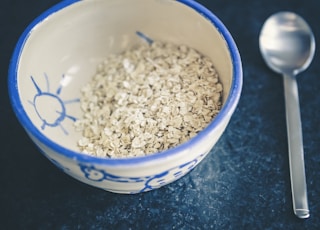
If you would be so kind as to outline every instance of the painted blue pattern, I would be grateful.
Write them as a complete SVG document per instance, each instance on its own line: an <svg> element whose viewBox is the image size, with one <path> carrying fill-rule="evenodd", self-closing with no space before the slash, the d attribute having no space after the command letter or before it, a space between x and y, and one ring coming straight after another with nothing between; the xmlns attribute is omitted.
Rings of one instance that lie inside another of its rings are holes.
<svg viewBox="0 0 320 230"><path fill-rule="evenodd" d="M142 39L143 40L147 42L147 43L151 45L152 44L154 40L149 37L140 31L136 31L136 35Z"/></svg>
<svg viewBox="0 0 320 230"><path fill-rule="evenodd" d="M52 128L58 127L62 130L65 135L68 135L68 131L63 127L62 122L67 118L73 121L77 121L75 117L68 114L67 113L66 105L72 103L79 103L81 99L77 98L70 100L63 100L60 95L64 87L61 83L58 87L53 93L50 87L50 82L47 74L44 74L45 80L45 89L41 88L36 81L32 75L30 78L36 90L36 93L31 101L30 99L29 102L34 108L38 116L42 122L41 129L43 130L47 127L54 127ZM43 109L43 105L44 101L47 106ZM62 74L62 80L66 77ZM52 114L54 115L52 119Z"/></svg>
<svg viewBox="0 0 320 230"><path fill-rule="evenodd" d="M158 188L167 183L170 178L174 178L177 179L181 177L194 168L197 164L205 155L205 154L200 155L200 156L193 160L176 167L170 169L157 174L148 176L140 177L123 177L111 174L101 169L96 168L94 165L83 164L79 164L80 169L88 180L94 181L96 182L109 181L121 183L143 183L144 187L138 192L143 192L151 190Z"/></svg>
<svg viewBox="0 0 320 230"><path fill-rule="evenodd" d="M54 159L47 156L48 159L57 167L64 172L67 172L71 170L67 167L66 167L58 162L58 161Z"/></svg>

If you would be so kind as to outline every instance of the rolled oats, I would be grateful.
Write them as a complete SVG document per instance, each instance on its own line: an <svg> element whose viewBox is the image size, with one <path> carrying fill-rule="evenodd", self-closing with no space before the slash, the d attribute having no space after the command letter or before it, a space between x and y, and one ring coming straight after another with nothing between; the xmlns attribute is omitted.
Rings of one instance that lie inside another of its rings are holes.
<svg viewBox="0 0 320 230"><path fill-rule="evenodd" d="M184 45L177 45L169 43L155 42L149 45L140 46L117 55L111 55L102 63L98 65L97 72L89 83L81 89L81 108L84 113L83 118L76 121L75 126L76 130L82 133L82 137L78 142L78 147L82 152L100 157L113 157L117 158L141 156L158 152L174 147L190 139L207 126L210 121L214 118L221 108L221 97L223 89L218 74L209 58L202 55L197 51Z"/></svg>

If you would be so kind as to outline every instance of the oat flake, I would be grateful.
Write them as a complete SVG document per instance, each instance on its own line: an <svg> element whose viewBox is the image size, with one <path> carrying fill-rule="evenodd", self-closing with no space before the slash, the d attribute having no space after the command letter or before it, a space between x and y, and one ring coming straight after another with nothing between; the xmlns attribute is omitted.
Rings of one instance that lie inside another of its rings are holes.
<svg viewBox="0 0 320 230"><path fill-rule="evenodd" d="M107 157L120 158L146 155L169 149L187 141L207 126L210 121L214 118L221 108L221 97L223 89L222 85L219 81L219 77L210 59L193 49L183 45L175 45L170 43L154 42L150 45L143 45L116 55L112 55L99 65L96 73L88 84L81 89L81 108L84 113L83 117L75 122L75 129L84 135L78 142L79 149L85 153L100 157Z"/></svg>

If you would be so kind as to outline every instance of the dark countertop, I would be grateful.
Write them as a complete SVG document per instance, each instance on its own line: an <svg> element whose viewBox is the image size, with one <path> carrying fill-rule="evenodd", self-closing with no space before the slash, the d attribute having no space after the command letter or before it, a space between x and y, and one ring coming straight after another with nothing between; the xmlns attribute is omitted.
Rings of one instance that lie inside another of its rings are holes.
<svg viewBox="0 0 320 230"><path fill-rule="evenodd" d="M291 10L303 16L310 24L316 36L316 40L320 45L320 1L316 0L243 0L239 1L223 0L198 0L216 14L228 28L236 41L243 61L244 79L243 93L237 109L222 137L206 159L190 173L178 181L154 191L135 195L120 195L103 191L78 182L60 171L39 153L35 146L29 139L12 112L7 93L7 73L9 62L14 46L25 27L43 11L58 2L58 0L3 0L0 4L0 88L0 134L2 150L0 156L0 229L320 229L320 95L320 58L318 50L309 69L302 73L298 79L300 99L309 203L312 216L306 220L301 220L295 217L292 210L292 205L289 173L282 78L267 68L260 55L258 47L258 34L265 19L271 14L281 10Z"/></svg>

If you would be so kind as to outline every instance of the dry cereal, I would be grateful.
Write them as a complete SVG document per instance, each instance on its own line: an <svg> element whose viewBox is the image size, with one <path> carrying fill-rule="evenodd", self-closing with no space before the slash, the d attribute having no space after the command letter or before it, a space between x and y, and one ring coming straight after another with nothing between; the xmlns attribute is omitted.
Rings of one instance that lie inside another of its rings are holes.
<svg viewBox="0 0 320 230"><path fill-rule="evenodd" d="M184 45L177 45L169 43L155 42L151 44L140 46L117 55L112 55L99 65L96 73L88 84L81 89L81 108L84 113L83 117L75 122L75 129L81 132L83 136L77 143L82 152L100 157L122 158L127 157L142 156L166 150L187 141L207 126L220 110L223 87L219 81L219 77L210 59L204 56L197 51Z"/></svg>

